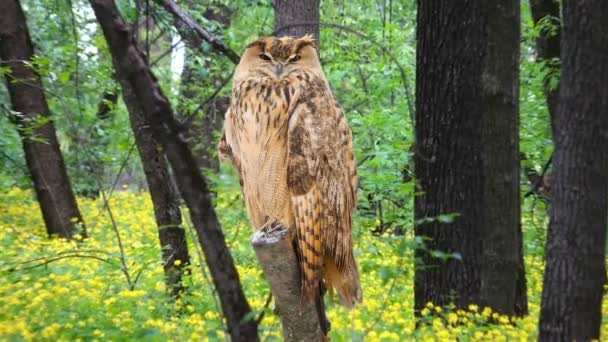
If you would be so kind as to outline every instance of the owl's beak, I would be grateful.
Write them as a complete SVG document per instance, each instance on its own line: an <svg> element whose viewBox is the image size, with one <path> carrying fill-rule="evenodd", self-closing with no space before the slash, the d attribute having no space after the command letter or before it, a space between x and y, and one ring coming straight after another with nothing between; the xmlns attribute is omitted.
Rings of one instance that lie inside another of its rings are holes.
<svg viewBox="0 0 608 342"><path fill-rule="evenodd" d="M281 64L280 64L275 67L275 73L277 78L281 78L282 75L284 70L284 66Z"/></svg>

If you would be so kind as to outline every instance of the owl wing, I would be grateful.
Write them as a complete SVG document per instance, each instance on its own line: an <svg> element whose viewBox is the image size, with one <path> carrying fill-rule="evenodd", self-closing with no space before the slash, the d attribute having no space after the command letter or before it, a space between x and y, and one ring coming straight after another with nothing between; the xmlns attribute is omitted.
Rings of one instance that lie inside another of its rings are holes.
<svg viewBox="0 0 608 342"><path fill-rule="evenodd" d="M323 87L322 91L304 101L300 101L289 114L287 180L290 193L302 273L302 287L304 298L313 298L318 292L318 284L324 276L329 286L335 286L347 307L351 307L355 301L361 301L361 293L358 273L352 252L352 213L356 205L357 180L355 160L351 133L344 114L327 88Z"/></svg>

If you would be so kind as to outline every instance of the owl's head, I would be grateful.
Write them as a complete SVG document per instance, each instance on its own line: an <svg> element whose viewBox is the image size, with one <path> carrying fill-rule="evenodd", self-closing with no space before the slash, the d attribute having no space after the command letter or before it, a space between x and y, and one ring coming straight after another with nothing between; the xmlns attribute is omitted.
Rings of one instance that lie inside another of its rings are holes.
<svg viewBox="0 0 608 342"><path fill-rule="evenodd" d="M305 69L310 71L322 73L317 53L311 35L306 35L300 38L286 37L268 37L259 39L249 44L246 49L235 71L235 81L256 77L268 77L276 80L280 80L288 76L293 71Z"/></svg>

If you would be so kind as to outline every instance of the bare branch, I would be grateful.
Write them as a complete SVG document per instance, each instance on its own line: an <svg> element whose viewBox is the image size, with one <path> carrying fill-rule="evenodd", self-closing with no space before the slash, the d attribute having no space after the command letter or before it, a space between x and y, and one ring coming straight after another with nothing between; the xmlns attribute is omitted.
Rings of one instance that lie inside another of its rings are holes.
<svg viewBox="0 0 608 342"><path fill-rule="evenodd" d="M12 268L4 271L7 273L22 271L39 267L49 264L53 262L65 259L74 258L83 258L94 259L111 265L120 269L124 274L124 270L118 265L114 263L107 259L102 258L98 256L93 255L77 254L72 254L68 255L63 255L55 257L49 259L43 258L42 262L32 265L19 268ZM34 261L27 261L24 263L30 263Z"/></svg>
<svg viewBox="0 0 608 342"><path fill-rule="evenodd" d="M112 211L109 204L108 199L105 193L97 176L94 177L96 181L104 203L104 207L107 211L111 222L114 233L115 233L120 253L120 261L122 266L121 268L127 279L128 285L132 288L133 284L126 260L126 255L120 234Z"/></svg>
<svg viewBox="0 0 608 342"><path fill-rule="evenodd" d="M187 14L183 12L179 6L172 0L156 0L164 9L173 15L175 19L180 21L189 29L196 33L196 38L204 40L211 44L213 48L224 55L231 60L234 64L238 64L240 58L238 54L219 38L200 26L198 23ZM201 45L192 36L184 33L185 32L180 32L182 39L192 46L196 46ZM175 25L180 31L180 25Z"/></svg>

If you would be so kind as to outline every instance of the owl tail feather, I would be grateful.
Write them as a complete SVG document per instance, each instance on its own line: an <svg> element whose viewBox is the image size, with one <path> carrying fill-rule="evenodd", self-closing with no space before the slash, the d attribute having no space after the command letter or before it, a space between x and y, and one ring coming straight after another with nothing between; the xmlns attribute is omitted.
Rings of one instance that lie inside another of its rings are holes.
<svg viewBox="0 0 608 342"><path fill-rule="evenodd" d="M335 288L339 295L344 306L350 311L356 303L362 303L363 300L359 274L356 263L353 259L349 266L342 272L339 271L333 259L326 257L324 260L324 275L326 283L331 295L333 295L333 289Z"/></svg>

